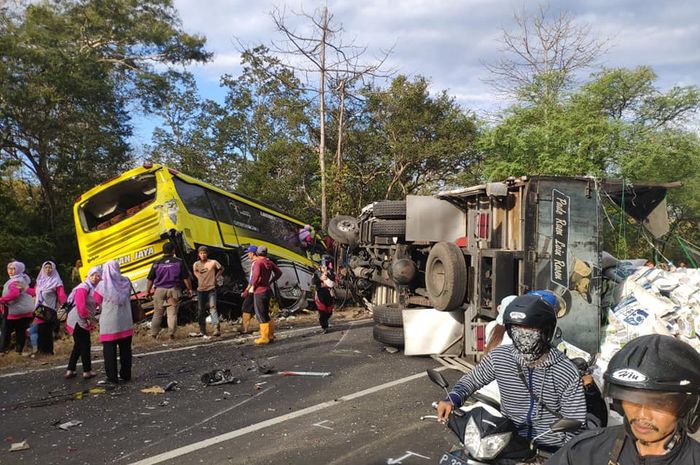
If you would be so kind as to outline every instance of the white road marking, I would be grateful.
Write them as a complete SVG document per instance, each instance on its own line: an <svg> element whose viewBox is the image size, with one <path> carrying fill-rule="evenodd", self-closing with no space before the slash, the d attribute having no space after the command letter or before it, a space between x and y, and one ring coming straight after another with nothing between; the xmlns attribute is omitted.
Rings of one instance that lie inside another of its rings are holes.
<svg viewBox="0 0 700 465"><path fill-rule="evenodd" d="M355 323L355 321L351 321L348 330L345 331L343 335L340 339L335 345L332 350L333 351L337 348L339 344L341 344L352 328L352 327Z"/></svg>
<svg viewBox="0 0 700 465"><path fill-rule="evenodd" d="M334 406L384 390L426 376L426 372L422 371L419 373L389 382L347 395L331 401L328 401L293 412L273 418L201 441L153 456L131 464L132 465L151 465L156 464L182 456L247 434L297 418ZM441 367L436 370L443 371L446 367Z"/></svg>
<svg viewBox="0 0 700 465"><path fill-rule="evenodd" d="M148 352L133 354L133 358L136 359L154 355L195 349L205 347L235 343L241 338L234 338L221 341L213 342L205 344L198 344L179 347ZM0 374L0 379L14 377L23 375L55 370L65 370L65 362L58 365L45 368L40 368L29 370ZM312 332L316 330L315 326L282 331L277 333L279 335L288 335L307 332ZM92 365L103 363L102 359L92 361ZM369 321L369 319L353 321L352 323L359 323Z"/></svg>
<svg viewBox="0 0 700 465"><path fill-rule="evenodd" d="M316 423L315 423L311 426L314 426L331 430L333 430L333 428L322 424L327 423L331 420L323 420L323 421Z"/></svg>
<svg viewBox="0 0 700 465"><path fill-rule="evenodd" d="M387 460L387 465L390 465L401 464L403 460L404 460L412 456L416 456L425 459L429 460L430 458L407 450L405 455L396 459L391 458Z"/></svg>
<svg viewBox="0 0 700 465"><path fill-rule="evenodd" d="M217 413L188 427L176 432L173 436L164 437L156 442L148 445L148 448L154 446L190 430L191 429L197 427L210 421L219 416L229 412L234 409L245 404L251 400L271 390L272 386L240 402ZM143 450L137 450L122 456L117 459L119 461L123 460L142 451Z"/></svg>

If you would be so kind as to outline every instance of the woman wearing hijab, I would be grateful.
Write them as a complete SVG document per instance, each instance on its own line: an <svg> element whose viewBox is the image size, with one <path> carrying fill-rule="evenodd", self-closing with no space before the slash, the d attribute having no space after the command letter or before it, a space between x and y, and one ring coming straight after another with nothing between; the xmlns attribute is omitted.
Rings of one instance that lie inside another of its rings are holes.
<svg viewBox="0 0 700 465"><path fill-rule="evenodd" d="M51 261L47 261L42 264L41 270L37 278L35 288L35 296L36 308L43 307L43 313L50 317L47 321L37 316L34 320L29 332L32 345L32 355L38 352L49 354L53 354L53 330L58 307L67 301L63 283L56 269L55 264Z"/></svg>
<svg viewBox="0 0 700 465"><path fill-rule="evenodd" d="M124 381L129 381L131 377L131 369L132 357L131 344L133 332L133 324L130 299L131 289L131 283L128 278L121 275L118 262L112 260L103 265L102 281L98 284L95 294L96 301L101 304L100 329L99 339L103 344L103 352L107 382L118 383L117 368L117 348L119 353L120 364L119 377Z"/></svg>
<svg viewBox="0 0 700 465"><path fill-rule="evenodd" d="M87 278L80 284L74 288L67 301L74 303L76 308L69 310L66 322L66 330L73 336L74 345L70 356L65 378L69 379L76 376L77 360L81 357L83 372L83 379L89 379L95 377L96 373L92 371L91 360L91 331L96 328L97 303L95 299L96 288L101 279L101 266L95 266L89 270Z"/></svg>
<svg viewBox="0 0 700 465"><path fill-rule="evenodd" d="M9 279L5 282L0 300L0 305L4 306L7 317L5 329L3 333L2 348L2 352L7 352L9 349L11 334L16 332L16 351L21 354L26 340L26 331L32 321L34 314L34 303L33 299L34 291L29 288L30 280L29 276L25 272L25 266L22 262L14 261L8 264L7 269Z"/></svg>

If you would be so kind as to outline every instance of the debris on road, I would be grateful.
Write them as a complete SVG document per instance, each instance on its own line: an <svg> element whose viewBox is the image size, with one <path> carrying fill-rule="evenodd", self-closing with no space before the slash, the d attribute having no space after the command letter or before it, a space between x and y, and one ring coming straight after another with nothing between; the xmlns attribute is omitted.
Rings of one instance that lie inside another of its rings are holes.
<svg viewBox="0 0 700 465"><path fill-rule="evenodd" d="M20 451L30 449L30 447L28 441L24 440L24 441L16 443L12 443L9 450L11 452Z"/></svg>
<svg viewBox="0 0 700 465"><path fill-rule="evenodd" d="M80 420L72 420L58 425L58 428L66 431L71 428L77 426L82 425L83 422Z"/></svg>
<svg viewBox="0 0 700 465"><path fill-rule="evenodd" d="M387 352L393 354L399 352L399 349L394 347L386 346L385 345L384 350Z"/></svg>
<svg viewBox="0 0 700 465"><path fill-rule="evenodd" d="M142 394L143 393L152 394L164 394L165 390L160 386L153 386L147 388L141 389Z"/></svg>
<svg viewBox="0 0 700 465"><path fill-rule="evenodd" d="M171 381L164 387L164 391L167 392L174 391L179 383L176 381Z"/></svg>
<svg viewBox="0 0 700 465"><path fill-rule="evenodd" d="M331 372L313 372L293 371L283 371L279 373L284 376L307 376L326 377L331 376Z"/></svg>
<svg viewBox="0 0 700 465"><path fill-rule="evenodd" d="M266 382L261 382L255 383L253 387L255 391L256 390L260 390L264 384L268 383L265 381Z"/></svg>
<svg viewBox="0 0 700 465"><path fill-rule="evenodd" d="M241 380L233 376L230 369L220 370L222 369L218 369L210 372L206 373L201 376L201 380L205 385L210 386L226 384L240 384Z"/></svg>
<svg viewBox="0 0 700 465"><path fill-rule="evenodd" d="M274 366L267 361L253 360L253 366L248 370L255 370L262 374L270 374L274 372Z"/></svg>

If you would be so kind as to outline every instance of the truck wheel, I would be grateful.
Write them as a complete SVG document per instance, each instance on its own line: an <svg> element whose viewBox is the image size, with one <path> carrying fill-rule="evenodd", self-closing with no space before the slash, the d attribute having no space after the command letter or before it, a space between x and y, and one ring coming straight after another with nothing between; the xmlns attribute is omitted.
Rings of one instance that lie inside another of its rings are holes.
<svg viewBox="0 0 700 465"><path fill-rule="evenodd" d="M373 308L373 318L375 323L382 325L393 327L403 327L402 308L398 303L392 303L394 304L378 305Z"/></svg>
<svg viewBox="0 0 700 465"><path fill-rule="evenodd" d="M356 218L350 216L340 215L331 219L328 226L328 232L332 239L341 244L356 245L359 238L359 225Z"/></svg>
<svg viewBox="0 0 700 465"><path fill-rule="evenodd" d="M404 236L406 229L406 220L377 220L372 225L371 233L375 237L385 237Z"/></svg>
<svg viewBox="0 0 700 465"><path fill-rule="evenodd" d="M391 346L399 348L404 347L404 335L403 328L386 326L384 325L375 324L373 328L373 336L376 341Z"/></svg>
<svg viewBox="0 0 700 465"><path fill-rule="evenodd" d="M375 203L373 207L373 216L382 219L402 219L406 217L406 200L383 200Z"/></svg>
<svg viewBox="0 0 700 465"><path fill-rule="evenodd" d="M439 311L449 311L455 309L463 302L466 290L467 280L467 270L463 254L459 247L453 243L439 242L432 247L427 260L425 276L426 287L431 303Z"/></svg>

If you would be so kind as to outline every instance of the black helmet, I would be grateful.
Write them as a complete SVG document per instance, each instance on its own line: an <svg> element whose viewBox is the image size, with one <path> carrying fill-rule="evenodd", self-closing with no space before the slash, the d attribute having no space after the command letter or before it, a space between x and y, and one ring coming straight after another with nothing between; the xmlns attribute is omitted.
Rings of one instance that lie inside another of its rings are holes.
<svg viewBox="0 0 700 465"><path fill-rule="evenodd" d="M523 295L515 298L506 308L503 319L503 323L510 335L510 328L512 324L527 326L542 330L545 340L550 342L555 332L557 321L556 313L553 307L537 295Z"/></svg>
<svg viewBox="0 0 700 465"><path fill-rule="evenodd" d="M654 334L639 337L629 342L613 356L604 375L606 395L617 401L623 400L643 404L652 403L675 410L679 419L679 425L692 433L696 430L700 422L698 416L698 404L700 397L700 354L691 346L673 337Z"/></svg>

